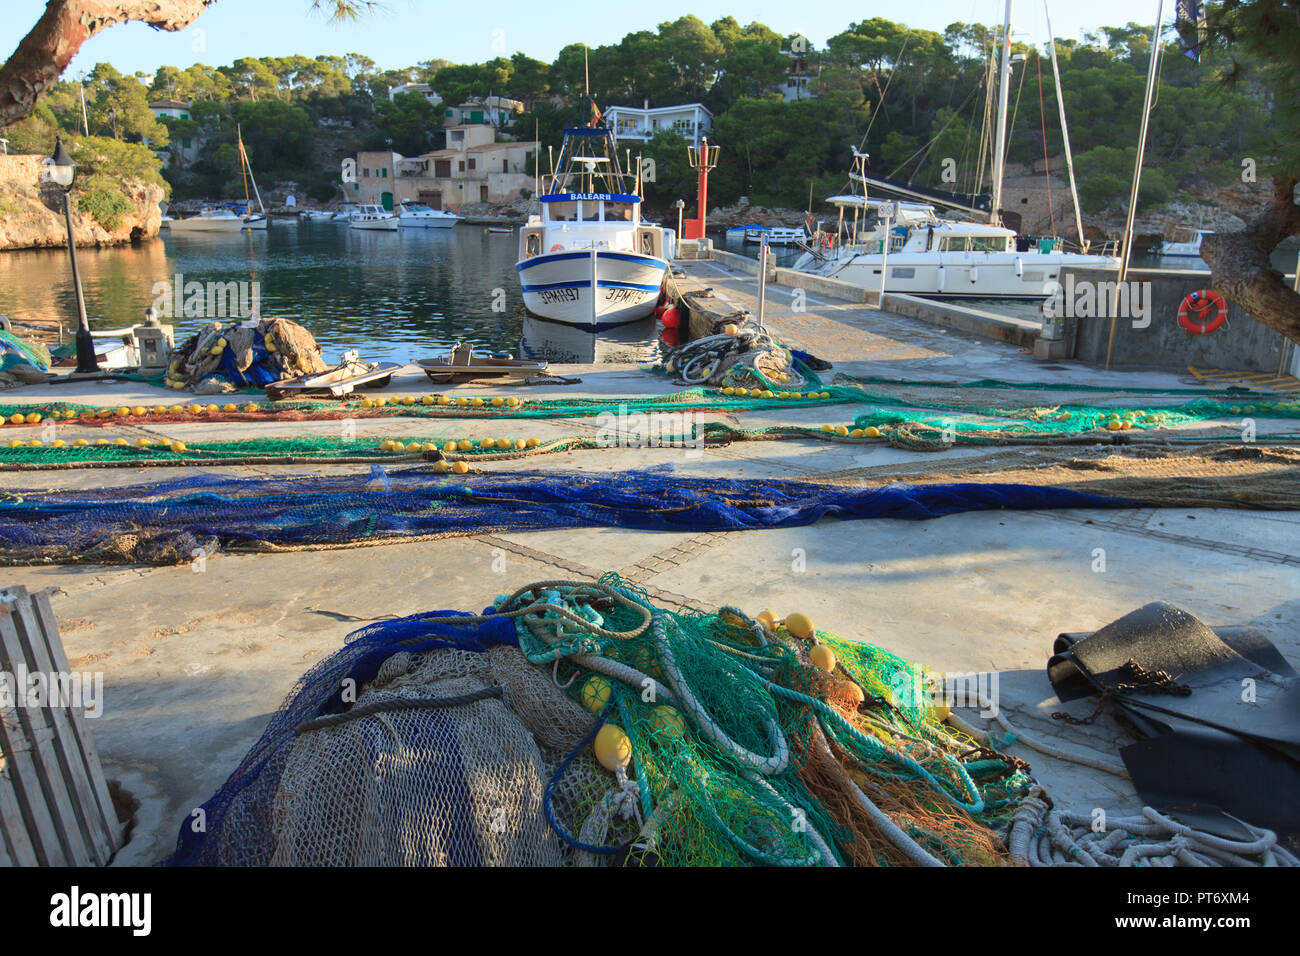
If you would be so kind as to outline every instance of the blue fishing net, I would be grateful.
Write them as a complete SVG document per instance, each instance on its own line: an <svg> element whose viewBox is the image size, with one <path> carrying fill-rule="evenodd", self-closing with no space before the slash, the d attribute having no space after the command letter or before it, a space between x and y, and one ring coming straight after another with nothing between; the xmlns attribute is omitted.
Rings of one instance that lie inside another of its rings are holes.
<svg viewBox="0 0 1300 956"><path fill-rule="evenodd" d="M686 478L661 469L602 475L541 472L446 476L424 466L388 471L375 464L367 475L231 477L204 474L126 487L0 495L0 562L95 562L179 563L193 558L197 549L254 550L383 542L495 532L597 527L696 532L795 527L827 517L926 520L960 512L995 509L1119 508L1139 506L1140 502L1056 487L989 483L896 484L866 488L790 480Z"/></svg>

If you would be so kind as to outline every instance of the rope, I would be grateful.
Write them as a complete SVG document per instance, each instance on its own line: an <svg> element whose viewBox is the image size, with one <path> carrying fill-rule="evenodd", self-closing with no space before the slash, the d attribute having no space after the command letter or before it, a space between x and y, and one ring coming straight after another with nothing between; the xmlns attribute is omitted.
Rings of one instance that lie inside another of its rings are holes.
<svg viewBox="0 0 1300 956"><path fill-rule="evenodd" d="M403 710L436 710L459 706L491 698L501 698L504 692L502 687L494 686L467 694L446 698L418 699L392 699L357 705L345 713L320 717L299 726L295 733L299 735L316 730L330 728L372 715Z"/></svg>

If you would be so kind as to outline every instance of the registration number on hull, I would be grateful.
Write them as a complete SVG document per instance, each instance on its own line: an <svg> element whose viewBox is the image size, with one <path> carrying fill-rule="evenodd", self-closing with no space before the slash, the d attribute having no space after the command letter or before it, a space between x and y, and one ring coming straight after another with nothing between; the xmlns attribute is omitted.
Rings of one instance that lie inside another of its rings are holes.
<svg viewBox="0 0 1300 956"><path fill-rule="evenodd" d="M639 303L643 301L651 294L640 290L613 288L615 289L607 289L604 297L606 301L621 303L631 302L634 303Z"/></svg>
<svg viewBox="0 0 1300 956"><path fill-rule="evenodd" d="M580 298L579 294L580 290L576 288L563 288L561 289L542 290L536 293L539 297L540 301L545 304L551 304L559 302L577 302Z"/></svg>

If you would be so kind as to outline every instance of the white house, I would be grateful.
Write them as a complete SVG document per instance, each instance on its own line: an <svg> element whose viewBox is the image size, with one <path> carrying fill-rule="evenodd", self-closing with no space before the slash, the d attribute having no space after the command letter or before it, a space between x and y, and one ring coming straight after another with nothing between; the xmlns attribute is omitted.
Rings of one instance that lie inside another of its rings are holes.
<svg viewBox="0 0 1300 956"><path fill-rule="evenodd" d="M785 102L814 98L817 94L817 78L813 77L810 72L806 52L791 50L781 50L782 54L790 59L790 66L783 84L779 89Z"/></svg>
<svg viewBox="0 0 1300 956"><path fill-rule="evenodd" d="M174 160L184 167L197 160L200 143L191 137L174 138L170 146L155 151L160 158L164 168L169 167ZM149 108L159 120L167 118L189 121L191 117L191 103L174 100L157 100L149 103Z"/></svg>
<svg viewBox="0 0 1300 956"><path fill-rule="evenodd" d="M397 94L412 93L423 95L430 104L436 106L442 104L442 99L440 95L433 91L428 83L408 82L389 89L390 100L394 100Z"/></svg>
<svg viewBox="0 0 1300 956"><path fill-rule="evenodd" d="M447 107L444 111L444 125L448 127L467 125L486 125L495 129L501 129L509 125L515 115L524 111L524 105L521 101L497 95L472 99L456 107Z"/></svg>
<svg viewBox="0 0 1300 956"><path fill-rule="evenodd" d="M604 115L604 121L618 140L648 141L657 133L665 131L675 132L698 148L702 137L712 130L712 113L700 103L694 103L675 106L649 108L648 103L642 108L619 106L608 107Z"/></svg>

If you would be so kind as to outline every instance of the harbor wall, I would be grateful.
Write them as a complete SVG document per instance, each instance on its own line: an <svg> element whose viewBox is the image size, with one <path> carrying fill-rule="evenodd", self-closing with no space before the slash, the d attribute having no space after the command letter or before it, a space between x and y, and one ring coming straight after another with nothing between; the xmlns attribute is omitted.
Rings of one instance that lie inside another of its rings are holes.
<svg viewBox="0 0 1300 956"><path fill-rule="evenodd" d="M1228 303L1227 323L1215 332L1195 335L1182 327L1177 318L1181 301L1192 292L1210 288L1209 274L1203 271L1132 269L1128 275L1130 283L1144 283L1143 301L1149 303L1149 325L1140 317L1123 316L1116 321L1111 365L1185 370L1187 366L1276 374L1290 365L1292 352L1289 341L1254 318L1238 305ZM1111 325L1108 316L1073 318L1075 343L1074 358L1093 364L1105 364ZM1114 282L1114 273L1100 270L1065 270L1061 279L1066 290L1083 282Z"/></svg>

